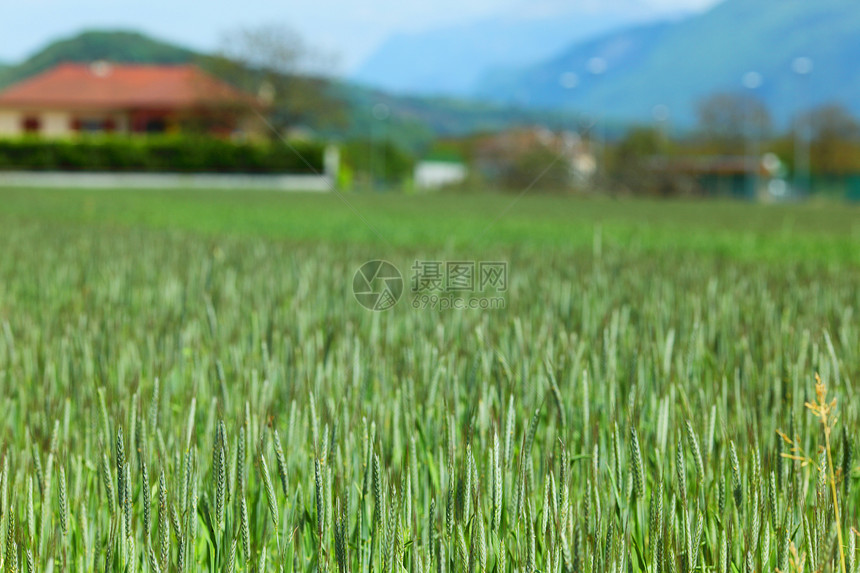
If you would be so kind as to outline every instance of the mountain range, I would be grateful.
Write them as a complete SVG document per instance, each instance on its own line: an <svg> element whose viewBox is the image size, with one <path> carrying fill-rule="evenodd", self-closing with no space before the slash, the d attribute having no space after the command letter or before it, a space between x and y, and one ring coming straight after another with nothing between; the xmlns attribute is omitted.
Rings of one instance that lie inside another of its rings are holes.
<svg viewBox="0 0 860 573"><path fill-rule="evenodd" d="M839 103L860 116L860 74L856 73L860 43L860 3L854 0L723 0L705 11L656 18L634 0L606 2L603 9L579 1L573 7L506 14L460 26L392 37L354 76L359 81L393 91L427 95L441 93L523 108L565 110L610 118L618 122L651 122L655 116L666 117L676 126L692 126L699 101L716 92L740 92L747 89L767 105L777 125L785 126L800 111L823 103Z"/></svg>
<svg viewBox="0 0 860 573"><path fill-rule="evenodd" d="M476 21L409 34L399 33L392 36L350 77L357 82L400 93L416 93L464 97L473 94L482 75L489 69L501 66L515 67L528 65L553 56L574 42L578 42L655 18L655 11L639 0L614 0L610 2L583 0L573 4L559 0L532 0L528 3Z"/></svg>
<svg viewBox="0 0 860 573"><path fill-rule="evenodd" d="M575 42L551 58L523 67L513 66L486 72L474 96L492 101L535 108L577 109L621 119L648 121L657 105L677 123L688 123L694 119L697 102L711 93L744 90L743 77L748 77L747 88L766 103L777 122L786 122L800 109L826 102L838 102L860 115L860 74L856 73L860 48L860 4L854 0L726 0L705 12L672 22L652 23L618 30L584 42ZM796 73L811 64L807 74Z"/></svg>

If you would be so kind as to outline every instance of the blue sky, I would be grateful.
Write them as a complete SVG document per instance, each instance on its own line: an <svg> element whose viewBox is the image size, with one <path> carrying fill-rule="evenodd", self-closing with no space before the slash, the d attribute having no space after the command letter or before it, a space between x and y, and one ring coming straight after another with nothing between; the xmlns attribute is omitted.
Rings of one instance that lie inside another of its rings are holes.
<svg viewBox="0 0 860 573"><path fill-rule="evenodd" d="M263 0L0 0L0 60L7 62L22 59L50 41L90 28L116 28L135 29L198 49L211 49L217 46L221 33L239 26L252 26L264 23L283 23L295 28L314 45L337 57L339 72L348 73L367 57L390 34L424 30L431 27L462 22L500 13L515 14L534 9L534 0L316 0L286 0L277 2ZM683 9L696 10L711 4L716 0L635 0L659 13ZM599 0L579 0L575 3L568 1L565 6L585 5ZM560 0L544 0L544 4L562 5ZM603 0L600 4L605 6L619 0Z"/></svg>

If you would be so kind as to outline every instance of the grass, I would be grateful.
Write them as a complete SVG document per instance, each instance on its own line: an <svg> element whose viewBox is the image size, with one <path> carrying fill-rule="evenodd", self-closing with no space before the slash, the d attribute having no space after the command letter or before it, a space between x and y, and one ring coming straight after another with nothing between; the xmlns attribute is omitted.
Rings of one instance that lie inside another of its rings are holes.
<svg viewBox="0 0 860 573"><path fill-rule="evenodd" d="M273 571L360 573L751 573L755 571L858 573L859 470L854 450L860 425L856 380L860 374L860 273L856 208L842 205L762 206L732 203L578 200L526 196L487 230L510 196L347 196L349 203L380 233L377 237L338 197L309 195L2 190L0 198L0 559L6 571ZM416 257L498 258L510 262L506 308L492 311L417 311L404 301L385 313L364 311L349 292L358 265L382 256L406 270Z"/></svg>
<svg viewBox="0 0 860 573"><path fill-rule="evenodd" d="M4 210L0 218L38 222L184 230L215 237L227 235L307 242L376 244L390 247L484 249L493 247L572 250L592 246L597 229L603 242L645 251L694 253L748 260L773 259L789 261L816 260L860 263L860 206L827 202L816 205L760 205L729 202L578 199L547 196L524 196L477 193L452 197L447 195L407 196L392 194L348 195L213 191L126 191L0 190Z"/></svg>

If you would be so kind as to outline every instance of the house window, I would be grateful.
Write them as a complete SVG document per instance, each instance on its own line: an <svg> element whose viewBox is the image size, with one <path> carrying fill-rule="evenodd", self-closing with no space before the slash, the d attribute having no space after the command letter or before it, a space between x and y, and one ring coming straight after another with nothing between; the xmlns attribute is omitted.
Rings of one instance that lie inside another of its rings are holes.
<svg viewBox="0 0 860 573"><path fill-rule="evenodd" d="M116 121L112 118L86 118L76 117L71 122L71 129L77 132L90 133L110 133L116 131Z"/></svg>
<svg viewBox="0 0 860 573"><path fill-rule="evenodd" d="M161 118L155 118L147 120L145 127L145 131L148 133L164 133L166 130L166 121Z"/></svg>
<svg viewBox="0 0 860 573"><path fill-rule="evenodd" d="M41 122L38 116L25 116L22 121L22 131L26 133L31 134L38 133L41 129Z"/></svg>
<svg viewBox="0 0 860 573"><path fill-rule="evenodd" d="M76 131L86 133L98 133L104 131L104 121L100 118L75 118L73 121L73 129Z"/></svg>
<svg viewBox="0 0 860 573"><path fill-rule="evenodd" d="M80 130L87 133L97 133L103 131L103 121L100 119L82 119Z"/></svg>

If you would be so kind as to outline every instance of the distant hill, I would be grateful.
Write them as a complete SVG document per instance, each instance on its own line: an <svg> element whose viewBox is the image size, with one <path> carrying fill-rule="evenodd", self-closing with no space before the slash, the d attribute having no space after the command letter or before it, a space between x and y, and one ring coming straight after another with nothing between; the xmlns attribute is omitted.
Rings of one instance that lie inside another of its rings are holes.
<svg viewBox="0 0 860 573"><path fill-rule="evenodd" d="M170 64L188 63L199 56L190 50L157 40L133 31L88 31L75 36L52 43L19 64L14 66L0 67L0 88L48 69L64 61L87 62L103 59L123 63L147 63Z"/></svg>
<svg viewBox="0 0 860 573"><path fill-rule="evenodd" d="M332 135L343 137L376 138L390 137L403 147L419 152L426 148L436 137L454 137L486 132L495 132L517 126L530 126L539 125L554 129L575 130L578 126L578 116L563 111L553 110L529 109L514 106L447 97L430 97L397 95L349 83L338 83L333 86L348 103L351 110L349 126L346 130ZM384 122L374 117L373 108L381 104L388 108L390 115Z"/></svg>
<svg viewBox="0 0 860 573"><path fill-rule="evenodd" d="M785 122L796 110L809 104L838 100L860 114L860 75L855 73L860 46L860 3L852 0L727 0L704 13L675 22L651 24L611 33L594 40L578 42L542 63L519 69L499 70L484 77L475 95L498 102L541 108L578 108L626 119L650 120L652 108L659 103L668 106L674 122L692 122L696 103L710 92L742 90L742 76L751 70L760 73L764 82L755 93L766 101L777 119ZM815 67L805 81L792 71L792 62L799 56L811 57ZM588 72L588 61L595 57L603 58L607 68L599 77ZM572 89L564 87L562 79L576 76L580 81Z"/></svg>
<svg viewBox="0 0 860 573"><path fill-rule="evenodd" d="M0 87L1 87L9 83L4 81L5 76L10 73L10 72L14 67L13 65L6 63L0 63Z"/></svg>
<svg viewBox="0 0 860 573"><path fill-rule="evenodd" d="M489 69L500 66L522 66L548 58L573 42L589 38L654 17L653 12L634 0L619 0L609 3L580 2L572 6L570 2L533 1L519 9L466 24L439 28L420 33L395 35L389 39L367 60L351 78L357 82L400 93L465 96L473 93L481 76Z"/></svg>

